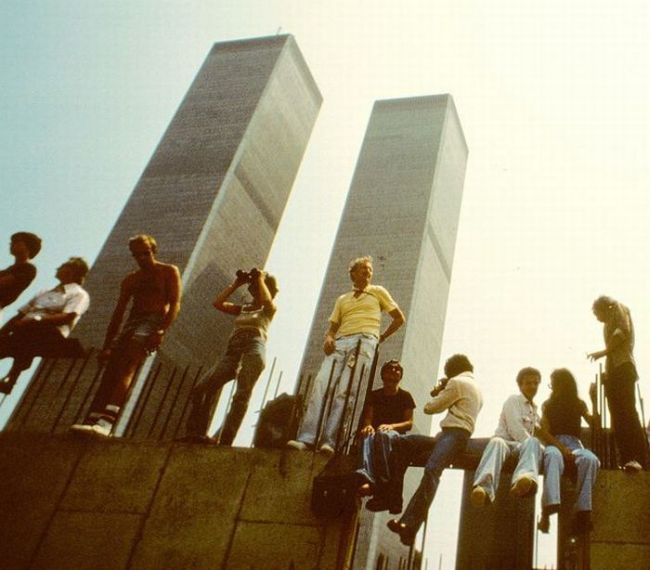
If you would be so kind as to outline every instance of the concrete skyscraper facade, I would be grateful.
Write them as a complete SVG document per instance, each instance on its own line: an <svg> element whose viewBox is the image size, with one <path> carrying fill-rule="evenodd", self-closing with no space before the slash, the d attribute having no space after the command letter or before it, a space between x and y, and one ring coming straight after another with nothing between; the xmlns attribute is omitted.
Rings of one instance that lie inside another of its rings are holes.
<svg viewBox="0 0 650 570"><path fill-rule="evenodd" d="M214 44L143 173L96 260L86 284L92 300L91 310L74 332L86 347L100 347L118 294L120 280L135 267L127 246L128 237L140 233L152 234L158 241L160 259L180 267L184 290L180 314L156 356L156 363L180 366L211 365L229 336L232 321L211 308L213 296L233 279L236 269L264 265L323 99L292 35L275 36ZM79 418L96 381L92 364L71 389L57 387L56 377L66 372L68 364L61 364L46 386L31 386L10 422L9 429L61 431ZM179 386L180 374L174 378L159 378L152 387L137 437L161 436L155 424L157 412L175 406L182 411L189 386ZM175 397L162 401L171 390Z"/></svg>
<svg viewBox="0 0 650 570"><path fill-rule="evenodd" d="M328 318L338 295L352 288L347 269L349 260L362 255L371 255L375 261L373 282L387 288L406 315L406 325L380 347L380 363L390 358L400 358L405 370L403 386L413 394L420 411L437 377L468 151L454 102L450 94L423 97L376 101L371 115L333 248L302 364L303 379L316 372L323 358L323 338L328 326ZM358 551L374 569L378 541L385 543L372 528L383 528L383 517L365 517ZM428 434L432 419L416 410L415 423L417 431Z"/></svg>

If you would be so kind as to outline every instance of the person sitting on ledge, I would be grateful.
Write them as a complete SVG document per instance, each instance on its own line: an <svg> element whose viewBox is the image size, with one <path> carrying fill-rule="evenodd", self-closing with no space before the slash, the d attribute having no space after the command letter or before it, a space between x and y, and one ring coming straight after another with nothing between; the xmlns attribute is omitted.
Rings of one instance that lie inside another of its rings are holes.
<svg viewBox="0 0 650 570"><path fill-rule="evenodd" d="M413 425L413 411L416 406L411 394L399 387L403 374L403 368L398 360L389 360L382 365L381 370L382 388L371 392L362 415L360 434L362 438L360 448L360 466L356 472L360 477L362 483L359 490L361 495L370 495L390 481L389 457L394 439L411 430Z"/></svg>
<svg viewBox="0 0 650 570"><path fill-rule="evenodd" d="M147 356L158 349L167 330L174 321L180 309L181 287L180 275L177 266L160 262L156 258L157 244L153 236L142 234L129 238L128 247L139 268L125 277L121 284L119 297L108 326L102 351L98 356L99 362L106 362L99 387L84 422L70 427L71 431L92 436L110 437L120 410L126 400L134 375ZM131 308L129 316L120 333L118 334L125 312L131 301Z"/></svg>
<svg viewBox="0 0 650 570"><path fill-rule="evenodd" d="M574 458L577 471L577 495L575 507L576 516L573 528L573 534L582 534L592 530L591 518L592 502L592 489L596 479L600 463L594 453L584 447L580 439L580 429L581 418L585 419L594 430L596 423L589 413L585 402L579 398L575 379L569 370L562 368L554 371L551 375L551 397L542 404L542 414L541 426L570 450ZM544 481L542 499L542 514L537 528L542 532L548 534L550 527L550 515L559 512L561 498L560 493L560 479L565 467L563 453L554 445L547 445L544 451Z"/></svg>
<svg viewBox="0 0 650 570"><path fill-rule="evenodd" d="M232 444L246 413L251 395L256 382L265 367L265 348L270 324L277 310L274 299L279 290L275 277L254 267L250 272L237 271L235 280L218 294L213 303L217 310L234 316L233 331L230 337L224 354L216 366L193 388L191 397L192 405L187 421L186 434L182 441L198 443L217 443L228 446ZM236 380L236 390L230 409L215 441L207 435L216 404L217 395L224 385L231 380ZM247 283L252 302L242 305L226 301L237 289Z"/></svg>
<svg viewBox="0 0 650 570"><path fill-rule="evenodd" d="M425 465L421 481L400 519L393 519L387 522L388 529L398 534L402 543L411 546L420 527L426 519L428 511L434 499L443 470L451 464L465 449L468 440L473 432L478 414L482 406L482 396L473 374L473 366L465 354L455 354L446 361L444 369L445 376L431 392L432 398L423 408L428 415L448 411L440 423L441 431L433 439L433 449ZM432 443L432 438L421 435L403 435L396 443L396 454L411 457L418 455L423 448L428 449ZM408 463L404 458L400 464L404 466ZM401 477L403 469L396 476Z"/></svg>
<svg viewBox="0 0 650 570"><path fill-rule="evenodd" d="M540 372L531 366L519 370L516 380L521 393L510 396L504 403L495 435L489 442L483 453L474 478L473 488L470 498L471 504L476 507L483 507L488 500L493 503L499 485L500 475L503 464L511 455L519 458L512 477L511 495L522 498L534 495L537 491L539 468L543 451L541 440L556 445L567 461L572 461L573 456L568 448L542 430L540 426L540 420L534 400L541 378Z"/></svg>
<svg viewBox="0 0 650 570"><path fill-rule="evenodd" d="M14 264L0 271L0 318L2 313L2 309L15 301L22 292L28 287L35 277L37 272L36 267L29 262L39 253L41 247L41 239L33 233L25 232L17 232L12 235L10 241L10 252L15 261Z"/></svg>
<svg viewBox="0 0 650 570"><path fill-rule="evenodd" d="M54 356L77 356L76 351L70 354L68 349L74 346L80 349L79 345L66 342L66 338L81 316L89 308L89 294L81 287L88 271L88 266L82 258L72 257L57 269L56 274L59 284L52 289L43 291L18 310L17 314L0 329L0 358L12 357L14 361L9 373L0 380L0 393L7 394L11 392L21 372L31 366L34 357L41 355Z"/></svg>

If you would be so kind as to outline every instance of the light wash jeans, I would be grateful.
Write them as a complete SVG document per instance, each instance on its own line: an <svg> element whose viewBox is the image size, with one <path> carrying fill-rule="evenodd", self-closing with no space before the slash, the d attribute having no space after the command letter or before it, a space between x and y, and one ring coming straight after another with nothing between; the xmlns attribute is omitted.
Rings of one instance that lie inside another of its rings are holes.
<svg viewBox="0 0 650 570"><path fill-rule="evenodd" d="M336 340L335 351L324 359L320 369L314 381L307 407L297 439L305 444L314 445L319 426L319 421L323 407L327 405L325 398L332 367L334 367L330 388L327 398L329 400L333 394L332 404L328 415L326 409L323 415L323 428L320 440L321 445L327 444L334 447L336 443L337 434L342 422L347 391L353 366L352 360L359 340L361 343L348 403L348 409L352 406L358 390L363 389L364 379L368 377L378 340L374 336L367 334L357 334L343 337ZM365 378L360 378L363 369ZM362 406L357 405L359 413ZM363 394L358 395L362 398Z"/></svg>
<svg viewBox="0 0 650 570"><path fill-rule="evenodd" d="M574 456L577 470L577 495L575 511L592 511L592 489L595 482L600 465L598 458L591 451L584 448L581 442L577 437L568 435L557 435L556 438L564 445L571 450ZM559 449L554 446L547 446L544 451L543 459L544 463L544 482L542 498L542 505L546 507L552 505L559 505L561 501L560 490L560 484L561 476L564 470L564 459Z"/></svg>
<svg viewBox="0 0 650 570"><path fill-rule="evenodd" d="M473 487L480 486L486 491L491 502L494 501L499 484L501 470L504 462L514 453L519 457L517 465L513 473L512 480L513 485L524 476L531 478L537 483L543 448L538 439L531 437L521 443L514 441L508 441L498 437L493 437L489 442L483 453L474 478Z"/></svg>

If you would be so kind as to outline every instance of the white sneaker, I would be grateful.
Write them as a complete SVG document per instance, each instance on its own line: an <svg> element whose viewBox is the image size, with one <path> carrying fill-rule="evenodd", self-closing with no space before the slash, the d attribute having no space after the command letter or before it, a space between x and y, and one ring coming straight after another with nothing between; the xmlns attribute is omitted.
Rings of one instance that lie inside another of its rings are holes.
<svg viewBox="0 0 650 570"><path fill-rule="evenodd" d="M69 431L73 432L82 433L88 433L92 431L92 425L86 424L75 424L71 426L70 425Z"/></svg>
<svg viewBox="0 0 650 570"><path fill-rule="evenodd" d="M333 447L328 444L324 444L320 446L319 451L321 453L327 455L333 455L335 451Z"/></svg>
<svg viewBox="0 0 650 570"><path fill-rule="evenodd" d="M305 443L298 440L291 440L287 441L286 446L300 451L304 451L308 449L308 447Z"/></svg>
<svg viewBox="0 0 650 570"><path fill-rule="evenodd" d="M95 425L91 426L92 434L103 438L111 437L111 432L113 428L113 423L104 419L100 419Z"/></svg>
<svg viewBox="0 0 650 570"><path fill-rule="evenodd" d="M623 467L623 471L629 473L635 473L640 471L643 469L641 465L638 461L634 460L631 460L626 463Z"/></svg>

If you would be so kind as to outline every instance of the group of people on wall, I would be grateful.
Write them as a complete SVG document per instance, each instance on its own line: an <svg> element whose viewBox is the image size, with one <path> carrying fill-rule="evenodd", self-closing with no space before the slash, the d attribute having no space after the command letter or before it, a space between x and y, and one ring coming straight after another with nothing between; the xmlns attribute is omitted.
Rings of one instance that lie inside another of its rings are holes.
<svg viewBox="0 0 650 570"><path fill-rule="evenodd" d="M425 415L446 412L435 438L411 433L415 403L410 393L400 387L404 371L398 359L387 360L380 369L382 387L371 392L362 410L359 428L359 493L370 496L367 509L402 515L387 524L404 544L412 544L434 498L443 471L464 451L484 401L469 357L456 353L445 362L445 377L437 383L423 409ZM534 400L542 377L537 368L525 367L516 376L518 392L505 400L496 430L480 458L470 498L477 509L495 500L502 466L511 457L516 461L510 493L519 498L536 494L541 466L545 472L539 530L548 532L551 515L560 511L560 477L569 464L578 472L574 530L580 534L591 530L591 492L600 465L597 457L580 442L581 421L598 424L578 395L575 377L564 367L551 372L551 395L539 411ZM346 419L351 382L360 387L367 378L352 376L355 370L369 372L377 348L406 322L402 311L385 287L373 284L372 258L365 256L351 260L348 269L353 288L336 299L323 344L325 357L315 378L296 438L287 442L289 448L332 454L337 451L337 434ZM127 242L137 267L123 279L98 359L106 366L85 419L70 428L74 432L95 437L112 436L135 374L146 357L157 349L180 311L182 288L178 267L157 260L157 241L150 235L138 234ZM234 318L232 332L217 364L193 387L184 440L190 442L232 444L243 419L255 384L265 366L265 348L269 327L276 312L277 279L262 270L238 271L233 281L217 294L212 306ZM68 335L90 304L89 294L82 287L89 268L83 258L71 257L56 270L57 285L35 296L0 328L0 358L13 357L11 371L0 381L0 392L9 394L22 371L29 367L34 357L62 350ZM593 301L593 314L603 325L605 348L588 355L591 360L606 359L605 391L623 471L633 473L645 468L648 448L635 406L634 326L628 307L605 295ZM42 240L30 232L18 232L11 237L10 251L16 262L0 272L0 310L16 300L37 274L32 260L39 252ZM237 391L221 428L213 438L208 433L220 388L234 379ZM428 455L421 482L402 513L402 485L404 473L414 457ZM238 304L229 300L235 292L246 285L251 297L248 303ZM381 332L382 312L390 317L388 326Z"/></svg>

